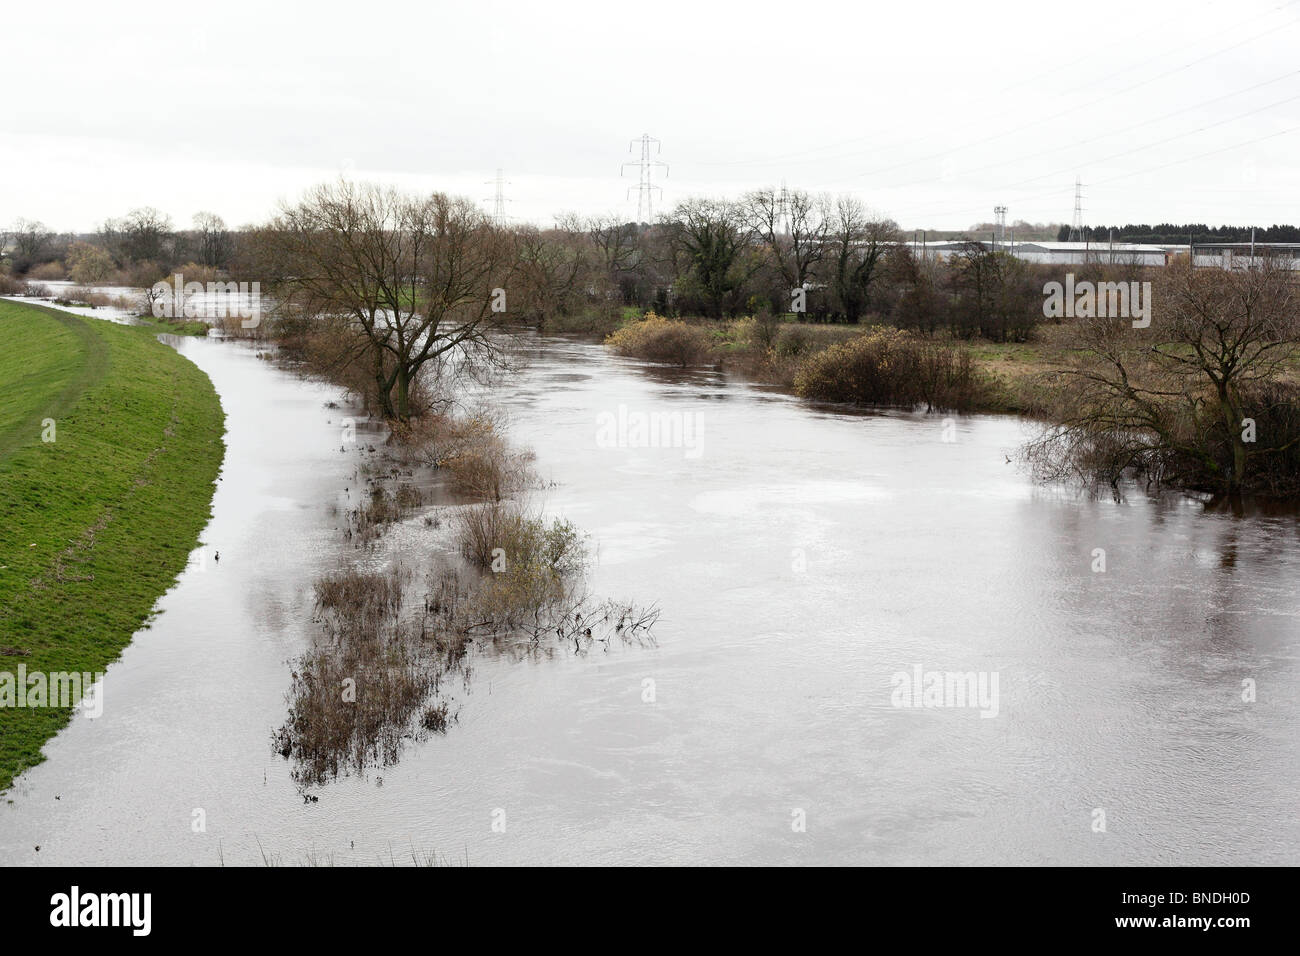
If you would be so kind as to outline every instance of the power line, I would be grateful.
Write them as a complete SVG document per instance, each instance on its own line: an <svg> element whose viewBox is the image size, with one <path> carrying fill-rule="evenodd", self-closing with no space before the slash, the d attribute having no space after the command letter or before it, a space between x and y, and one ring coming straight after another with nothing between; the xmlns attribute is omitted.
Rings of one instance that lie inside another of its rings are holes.
<svg viewBox="0 0 1300 956"><path fill-rule="evenodd" d="M1300 94L1293 96L1241 114L1192 130L1100 158L1095 163L1105 162L1158 146L1246 118L1287 103L1300 99ZM1058 175L1060 170L1051 173L1033 177L1012 183L1010 187L1036 182Z"/></svg>
<svg viewBox="0 0 1300 956"><path fill-rule="evenodd" d="M1189 136L1232 123L1300 99L1300 93L1255 109L1200 127L1092 160L1092 164L1101 163L1137 153ZM1048 173L1030 177L1003 185L1001 188L1008 189L1056 177L1068 171L1068 169L1059 169ZM929 179L919 180L897 186L881 187L887 189L897 189L926 184L936 180L932 177ZM939 205L942 201L936 203L926 203L920 207Z"/></svg>
<svg viewBox="0 0 1300 956"><path fill-rule="evenodd" d="M1184 157L1166 163L1118 174L1096 181L1092 185L1102 185L1141 174L1159 171L1169 167L1232 151L1294 133L1300 132L1300 124L1283 130L1202 153ZM933 218L948 217L977 214L980 207L976 207L925 214ZM1059 186L1048 190L1017 197L1017 204L1050 195L1059 195Z"/></svg>
<svg viewBox="0 0 1300 956"><path fill-rule="evenodd" d="M933 154L837 180L829 180L818 185L830 185L899 168L932 158L940 157L955 149L965 149L1007 136L1078 111L1168 77L1268 35L1300 23L1300 17L1278 27L1271 27L1154 76L1109 93L1078 106L1071 107L1002 132ZM769 160L749 161L702 162L694 165L715 166L776 165L795 157L867 140L872 137L858 137L837 143L780 155ZM1226 29L1227 34L1261 21L1293 6L1300 0L1287 0L1252 20L1244 20ZM794 161L799 164L835 162L863 155L864 151L859 150L845 154ZM1171 56L1187 48L1191 44L1178 44L1162 53L1145 59L1149 62ZM1060 92L1060 98L1093 89L1093 82ZM1021 80L991 94L997 96L1023 85L1030 80ZM1019 109L1013 107L991 118L1018 115ZM1090 51L1070 63L1094 59L1096 54ZM924 135L918 139L914 138L910 142L923 142L934 139L934 135ZM905 140L887 147L893 151L909 141ZM979 96L982 101L991 95L981 90ZM1166 15L1163 11L1156 22L1163 21ZM1216 31L1215 37L1222 36L1225 31ZM977 121L986 126L989 121Z"/></svg>
<svg viewBox="0 0 1300 956"><path fill-rule="evenodd" d="M918 162L945 157L954 152L968 149L994 141L1091 107L1178 73L1258 39L1292 27L1300 23L1300 17L1278 27L1272 27L1152 77L1104 94L1092 100L1030 121L1012 128L930 154L834 180L829 180L819 183L817 187L846 182L913 165ZM1300 1L1292 0L1271 12L1276 12ZM846 159L852 156L833 157L833 159Z"/></svg>
<svg viewBox="0 0 1300 956"><path fill-rule="evenodd" d="M1034 153L1019 155L992 163L962 170L965 176L1060 152L1076 150L1078 146L1117 136L1141 128L1145 128L1174 117L1300 75L1300 70L1293 70L1281 75L1208 100L1200 101L1187 107L1154 117L1145 118L1129 126L1116 128L1082 140L1073 140L1064 144ZM1172 137L1170 139L1209 129L1291 101L1297 97L1292 97L1253 111L1236 115L1227 120ZM936 180L933 176L908 182L877 185L877 189L888 190L901 189L928 184ZM1061 170L1009 185L1013 186L1057 175ZM1149 147L1138 147L1097 161L1101 162ZM1168 139L1147 145L1159 145Z"/></svg>
<svg viewBox="0 0 1300 956"><path fill-rule="evenodd" d="M781 154L763 159L696 162L690 165L717 167L752 166L771 166L794 160L798 164L815 163L850 158L861 155L861 151L830 157L817 157L799 161L798 157L875 140L875 135L857 137ZM976 84L974 93L968 93L963 107L969 105L995 98L1027 84L1039 80L1036 76L1018 80L990 93ZM1096 51L1090 48L1075 58L1053 67L1058 74L1080 63L1096 60ZM1167 20L1168 13L1162 10L1149 24L1141 24L1133 33L1145 37L1147 28L1156 28ZM912 137L884 148L892 150L911 142L917 142L918 137ZM1020 111L1013 107L992 117L1017 115ZM1182 48L1182 45L1156 55L1156 59L1168 56ZM1059 94L1063 96L1090 88L1089 84ZM920 142L934 139L934 135L928 133L919 137ZM1300 0L1290 0L1264 16ZM1209 6L1214 0L1203 0L1200 6ZM932 121L932 114L926 113L927 120Z"/></svg>

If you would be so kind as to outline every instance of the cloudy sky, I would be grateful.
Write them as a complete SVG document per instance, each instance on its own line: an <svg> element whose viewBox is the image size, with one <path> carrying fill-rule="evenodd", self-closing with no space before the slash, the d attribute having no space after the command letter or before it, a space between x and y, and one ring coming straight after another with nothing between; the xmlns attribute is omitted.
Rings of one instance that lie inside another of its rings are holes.
<svg viewBox="0 0 1300 956"><path fill-rule="evenodd" d="M185 225L197 210L214 210L233 224L257 221L313 183L341 174L463 194L490 205L496 168L504 168L510 216L545 224L559 211L636 213L630 141L646 132L662 141L664 202L781 183L817 191L851 192L908 228L966 228L1005 203L1011 221L1069 221L1076 175L1085 183L1085 222L1300 223L1300 0L1019 2L785 2L529 3L504 0L287 4L237 1L209 7L125 1L120 3L23 4L4 10L6 105L0 113L0 223L34 217L59 230L87 230L136 206L155 205Z"/></svg>

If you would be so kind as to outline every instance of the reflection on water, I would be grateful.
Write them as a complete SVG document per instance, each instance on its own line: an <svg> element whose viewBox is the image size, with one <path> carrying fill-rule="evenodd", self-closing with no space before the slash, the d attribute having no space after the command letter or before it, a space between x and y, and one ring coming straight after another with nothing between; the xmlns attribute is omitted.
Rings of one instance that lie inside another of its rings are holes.
<svg viewBox="0 0 1300 956"><path fill-rule="evenodd" d="M104 717L77 721L48 746L49 761L23 776L0 811L0 861L55 863L260 861L259 843L283 858L365 863L436 851L478 863L1296 863L1300 857L1297 653L1300 648L1300 527L1293 512L1218 513L1186 498L1091 500L1033 484L1005 460L1025 435L1014 418L958 418L949 432L937 416L819 408L706 370L647 369L586 344L555 340L502 395L516 441L534 448L551 510L588 532L597 546L592 592L640 595L663 606L656 646L585 655L476 656L474 690L458 698L459 723L445 735L417 744L382 774L338 780L305 805L267 737L284 720L290 661L308 645L314 577L351 561L337 515L356 505L355 457L340 449L333 391L293 380L239 345L187 340L178 346L212 375L229 413L230 447L205 545L222 550L220 565L196 559L107 678ZM998 674L998 717L958 708L902 709L891 706L891 675L914 669ZM692 413L705 422L699 456L680 449L597 446L597 417L622 405L633 411ZM428 539L417 518L393 531L392 546L418 555ZM1106 833L1094 832L1095 810L1105 810Z"/></svg>

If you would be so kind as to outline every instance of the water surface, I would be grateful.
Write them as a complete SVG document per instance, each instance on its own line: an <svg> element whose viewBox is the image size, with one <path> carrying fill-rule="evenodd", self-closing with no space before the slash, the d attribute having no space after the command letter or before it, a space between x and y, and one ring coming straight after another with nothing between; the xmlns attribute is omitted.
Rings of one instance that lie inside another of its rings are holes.
<svg viewBox="0 0 1300 956"><path fill-rule="evenodd" d="M229 450L203 549L107 678L104 717L77 720L47 747L48 761L21 777L0 810L0 862L16 863L408 862L431 851L472 863L1190 864L1300 862L1297 654L1300 649L1300 528L1294 515L1212 515L1188 499L1097 501L1033 483L1005 460L1026 434L1018 419L858 413L810 404L708 371L667 371L612 357L594 345L551 339L515 381L498 389L517 441L535 449L549 511L567 516L592 536L594 594L661 604L657 647L535 656L478 655L469 686L454 690L461 720L446 737L410 745L399 764L324 786L305 804L269 739L283 719L291 664L309 639L312 578L358 557L339 534L338 508L355 506L357 451L340 444L341 395L275 368L247 345L188 339L175 344L212 376L228 413ZM998 674L999 714L987 720L972 708L901 709L891 705L892 675L914 668ZM620 447L598 431L621 413L680 413L698 429L694 448ZM446 544L416 517L391 538L411 562ZM1242 702L1245 679L1255 680L1258 700ZM194 833L195 809L204 810L207 831Z"/></svg>

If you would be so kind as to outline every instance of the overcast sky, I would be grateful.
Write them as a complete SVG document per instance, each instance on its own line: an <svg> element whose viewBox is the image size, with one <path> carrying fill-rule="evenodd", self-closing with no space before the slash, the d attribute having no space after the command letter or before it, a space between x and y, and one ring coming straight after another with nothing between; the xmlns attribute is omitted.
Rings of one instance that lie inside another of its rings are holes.
<svg viewBox="0 0 1300 956"><path fill-rule="evenodd" d="M1300 0L1017 2L656 2L365 2L176 4L125 2L20 4L4 9L5 104L0 117L0 223L34 217L59 230L87 230L136 206L156 205L182 226L199 210L212 210L234 225L264 219L278 201L340 174L468 195L490 207L495 170L504 168L509 215L543 224L563 210L635 216L635 168L620 178L631 140L646 132L662 140L664 202L781 183L818 191L849 191L908 228L953 229L992 219L995 204L1006 204L1010 221L1070 221L1076 174L1085 181L1084 222L1297 223L1300 219Z"/></svg>

